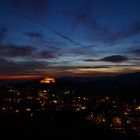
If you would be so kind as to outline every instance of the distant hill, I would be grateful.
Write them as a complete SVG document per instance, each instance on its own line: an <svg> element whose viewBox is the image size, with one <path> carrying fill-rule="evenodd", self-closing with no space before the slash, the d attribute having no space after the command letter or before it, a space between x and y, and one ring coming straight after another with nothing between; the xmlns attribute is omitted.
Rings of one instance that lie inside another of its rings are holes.
<svg viewBox="0 0 140 140"><path fill-rule="evenodd" d="M0 79L0 85L14 84L23 83L23 82L32 81L30 80L29 80L25 79L27 80L19 79Z"/></svg>
<svg viewBox="0 0 140 140"><path fill-rule="evenodd" d="M134 94L138 95L140 92L140 72L136 72L138 73L133 73L125 74L113 77L109 77L89 78L65 78L59 79L58 86L64 86L68 88L70 88L76 91L77 91L77 93L81 94L81 93L86 95L89 94L95 94L100 95L98 94L105 95L120 95L118 94L123 95L121 94L129 95Z"/></svg>
<svg viewBox="0 0 140 140"><path fill-rule="evenodd" d="M56 83L48 84L44 84L43 86L47 88L47 87L51 86L52 89L52 87L55 89L68 89L73 90L76 94L83 95L122 95L120 96L124 95L126 96L131 95L129 96L134 95L139 96L140 92L140 72L136 72L138 73L133 73L125 74L117 76L111 77L98 77L94 78L94 77L89 78L77 77L68 77L56 78ZM39 87L43 85L41 83L40 85L39 79L33 80L5 80L1 79L0 82L1 85L10 84L17 84L21 86L31 85L32 86Z"/></svg>

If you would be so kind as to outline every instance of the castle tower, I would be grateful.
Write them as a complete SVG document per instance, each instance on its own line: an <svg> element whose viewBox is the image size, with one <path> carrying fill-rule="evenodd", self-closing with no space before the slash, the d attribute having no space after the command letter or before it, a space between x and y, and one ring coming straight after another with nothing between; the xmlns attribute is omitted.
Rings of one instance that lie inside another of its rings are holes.
<svg viewBox="0 0 140 140"><path fill-rule="evenodd" d="M44 77L41 81L40 79L40 83L47 83L45 84L49 83L47 84L51 83L55 83L56 82L55 79L56 78L45 76Z"/></svg>

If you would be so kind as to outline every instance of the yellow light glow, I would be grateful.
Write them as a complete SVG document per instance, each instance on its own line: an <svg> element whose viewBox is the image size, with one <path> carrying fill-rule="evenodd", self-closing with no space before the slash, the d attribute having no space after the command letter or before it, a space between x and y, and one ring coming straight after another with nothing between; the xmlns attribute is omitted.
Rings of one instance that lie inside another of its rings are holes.
<svg viewBox="0 0 140 140"><path fill-rule="evenodd" d="M128 112L124 112L124 115L128 115L129 113Z"/></svg>
<svg viewBox="0 0 140 140"><path fill-rule="evenodd" d="M31 111L30 108L26 108L26 111L30 112Z"/></svg>
<svg viewBox="0 0 140 140"><path fill-rule="evenodd" d="M140 110L140 106L137 106L136 110Z"/></svg>
<svg viewBox="0 0 140 140"><path fill-rule="evenodd" d="M122 125L122 121L121 118L117 117L114 117L112 120L113 125L116 126L121 126Z"/></svg>
<svg viewBox="0 0 140 140"><path fill-rule="evenodd" d="M17 113L19 113L19 110L17 109L14 111Z"/></svg>
<svg viewBox="0 0 140 140"><path fill-rule="evenodd" d="M82 106L81 109L84 110L86 109L86 106Z"/></svg>
<svg viewBox="0 0 140 140"><path fill-rule="evenodd" d="M53 103L57 103L57 100L53 100Z"/></svg>

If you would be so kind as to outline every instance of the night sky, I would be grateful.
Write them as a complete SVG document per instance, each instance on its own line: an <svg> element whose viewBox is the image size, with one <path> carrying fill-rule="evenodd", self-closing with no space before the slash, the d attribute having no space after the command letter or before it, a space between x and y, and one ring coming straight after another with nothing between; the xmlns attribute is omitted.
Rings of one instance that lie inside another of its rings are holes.
<svg viewBox="0 0 140 140"><path fill-rule="evenodd" d="M140 0L0 0L0 78L30 78L39 77L43 75L63 76L104 76L120 74L140 71Z"/></svg>

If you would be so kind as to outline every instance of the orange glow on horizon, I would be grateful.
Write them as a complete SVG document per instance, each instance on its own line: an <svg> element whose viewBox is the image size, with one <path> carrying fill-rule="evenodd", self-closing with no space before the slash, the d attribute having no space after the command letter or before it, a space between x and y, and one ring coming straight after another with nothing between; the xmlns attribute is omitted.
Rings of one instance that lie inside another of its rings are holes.
<svg viewBox="0 0 140 140"><path fill-rule="evenodd" d="M9 75L5 76L7 75L2 75L1 77L0 75L0 79L31 79L40 78L42 76L38 75Z"/></svg>

